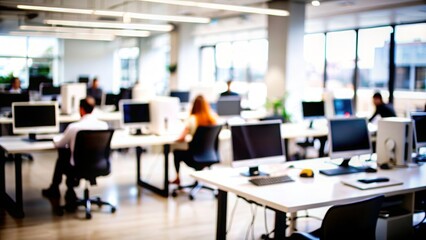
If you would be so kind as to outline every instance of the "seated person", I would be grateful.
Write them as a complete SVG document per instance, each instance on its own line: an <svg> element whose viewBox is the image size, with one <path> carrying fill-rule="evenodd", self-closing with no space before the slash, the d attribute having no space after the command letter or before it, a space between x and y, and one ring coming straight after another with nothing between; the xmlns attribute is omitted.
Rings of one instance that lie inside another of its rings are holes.
<svg viewBox="0 0 426 240"><path fill-rule="evenodd" d="M95 99L96 103L96 105L100 105L100 104L102 97L102 90L99 85L99 80L95 77L92 82L92 84L87 90L87 95L93 97Z"/></svg>
<svg viewBox="0 0 426 240"><path fill-rule="evenodd" d="M23 92L21 88L21 83L19 78L17 77L13 77L11 81L11 85L9 91L11 93L16 93L18 94Z"/></svg>
<svg viewBox="0 0 426 240"><path fill-rule="evenodd" d="M51 184L49 188L42 190L42 195L52 200L60 200L60 193L59 186L62 181L62 174L67 176L66 182L67 188L65 199L67 204L74 203L77 198L73 188L74 188L76 181L73 174L73 167L74 163L73 158L73 151L77 132L81 130L101 130L108 129L107 123L97 119L91 114L95 106L95 100L89 96L80 101L80 110L81 119L77 122L71 123L65 130L61 138L59 139L54 139L55 146L58 150L58 159L57 159Z"/></svg>
<svg viewBox="0 0 426 240"><path fill-rule="evenodd" d="M227 89L226 91L221 93L220 95L221 97L224 96L239 96L239 94L235 92L231 91L231 88L232 80L228 80L227 83Z"/></svg>
<svg viewBox="0 0 426 240"><path fill-rule="evenodd" d="M193 135L195 132L198 126L207 126L216 125L217 121L217 117L211 109L209 104L202 95L198 95L195 99L193 103L193 108L192 106L191 114L187 120L186 125L178 140L180 142L184 142L185 138L188 134ZM180 161L176 158L174 163L177 175L176 179L171 183L179 185L180 183L179 171L180 169Z"/></svg>
<svg viewBox="0 0 426 240"><path fill-rule="evenodd" d="M383 118L390 117L396 117L396 115L395 111L392 106L393 105L387 104L386 105L383 101L382 95L378 92L373 95L373 102L376 107L376 110L372 117L368 120L371 122L377 115L379 115Z"/></svg>

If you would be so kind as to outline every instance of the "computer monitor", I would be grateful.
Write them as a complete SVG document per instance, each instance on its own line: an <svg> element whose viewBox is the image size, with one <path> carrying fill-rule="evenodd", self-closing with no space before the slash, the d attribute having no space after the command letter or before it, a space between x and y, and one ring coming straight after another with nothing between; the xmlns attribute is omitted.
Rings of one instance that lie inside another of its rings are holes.
<svg viewBox="0 0 426 240"><path fill-rule="evenodd" d="M170 93L170 97L175 97L179 98L181 104L182 103L189 103L190 98L189 100L190 92L188 91L171 91Z"/></svg>
<svg viewBox="0 0 426 240"><path fill-rule="evenodd" d="M80 75L78 78L78 82L81 83L85 83L87 85L89 82L89 76L85 75Z"/></svg>
<svg viewBox="0 0 426 240"><path fill-rule="evenodd" d="M11 111L11 107L13 102L27 102L30 100L28 92L24 93L16 94L18 93L0 92L0 111L3 112L7 111Z"/></svg>
<svg viewBox="0 0 426 240"><path fill-rule="evenodd" d="M217 114L220 116L240 116L241 110L241 98L238 96L228 96L224 97L220 97L217 102L216 105Z"/></svg>
<svg viewBox="0 0 426 240"><path fill-rule="evenodd" d="M303 101L302 104L303 118L307 120L311 120L309 127L310 128L312 128L314 118L315 119L324 118L325 116L325 106L324 101L320 101L312 102Z"/></svg>
<svg viewBox="0 0 426 240"><path fill-rule="evenodd" d="M372 149L368 127L367 119L363 118L341 118L339 119L333 119L329 120L329 132L328 137L330 144L330 159L343 158L343 160L339 167L334 169L321 170L320 172L326 175L337 175L360 172L365 171L365 168L357 167L353 167L349 165L349 162L352 157L364 154L372 154Z"/></svg>
<svg viewBox="0 0 426 240"><path fill-rule="evenodd" d="M421 148L426 147L426 112L412 112L410 114L414 124L414 136L416 149L420 149Z"/></svg>
<svg viewBox="0 0 426 240"><path fill-rule="evenodd" d="M150 123L150 108L148 102L135 101L129 100L121 100L119 104L119 108L121 113L121 126L130 128L131 134L138 135L145 134L146 130Z"/></svg>
<svg viewBox="0 0 426 240"><path fill-rule="evenodd" d="M31 76L30 75L29 80L28 90L35 91L39 91L40 89L40 85L43 84L53 84L53 80L52 79L45 76Z"/></svg>
<svg viewBox="0 0 426 240"><path fill-rule="evenodd" d="M182 131L182 123L180 119L179 120L180 106L179 99L175 97L156 97L150 101L151 123L150 127L151 133L159 135L170 134L180 134Z"/></svg>
<svg viewBox="0 0 426 240"><path fill-rule="evenodd" d="M50 84L41 84L40 87L40 91L41 99L44 100L50 101L51 100L57 100L61 93L61 87L57 86L54 86Z"/></svg>
<svg viewBox="0 0 426 240"><path fill-rule="evenodd" d="M120 97L118 94L110 93L103 93L102 96L102 101L101 106L103 109L107 109L109 105L110 106L113 108L113 111L118 111L119 107L118 105L119 103Z"/></svg>
<svg viewBox="0 0 426 240"><path fill-rule="evenodd" d="M353 106L352 99L334 99L333 101L334 111L334 115L337 116L341 116L348 117L354 115L353 110Z"/></svg>
<svg viewBox="0 0 426 240"><path fill-rule="evenodd" d="M29 134L29 141L37 141L36 134L43 133L58 133L59 131L58 108L58 104L55 102L16 102L12 104L12 111L13 117L12 128L14 134Z"/></svg>
<svg viewBox="0 0 426 240"><path fill-rule="evenodd" d="M234 124L230 124L232 151L233 158L232 165L234 167L249 167L249 171L243 175L248 176L252 176L267 175L260 172L258 168L259 165L274 163L281 163L285 161L285 153L283 145L283 140L281 136L281 121L272 120L270 121L263 121L254 123Z"/></svg>
<svg viewBox="0 0 426 240"><path fill-rule="evenodd" d="M80 100L86 98L86 84L82 83L70 83L68 84L63 84L61 87L61 113L64 114L68 115L78 113L79 109L79 104Z"/></svg>

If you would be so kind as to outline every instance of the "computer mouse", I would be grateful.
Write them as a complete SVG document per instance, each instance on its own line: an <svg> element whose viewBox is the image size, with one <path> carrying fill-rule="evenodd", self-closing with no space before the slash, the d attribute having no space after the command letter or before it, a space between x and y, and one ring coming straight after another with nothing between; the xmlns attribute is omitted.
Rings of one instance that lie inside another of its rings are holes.
<svg viewBox="0 0 426 240"><path fill-rule="evenodd" d="M311 178L314 177L314 173L312 169L302 169L299 175L301 177L307 178Z"/></svg>
<svg viewBox="0 0 426 240"><path fill-rule="evenodd" d="M365 170L365 172L369 173L373 173L377 172L377 169L371 167L367 167Z"/></svg>
<svg viewBox="0 0 426 240"><path fill-rule="evenodd" d="M386 170L391 169L391 167L388 163L384 163L380 165L380 168Z"/></svg>

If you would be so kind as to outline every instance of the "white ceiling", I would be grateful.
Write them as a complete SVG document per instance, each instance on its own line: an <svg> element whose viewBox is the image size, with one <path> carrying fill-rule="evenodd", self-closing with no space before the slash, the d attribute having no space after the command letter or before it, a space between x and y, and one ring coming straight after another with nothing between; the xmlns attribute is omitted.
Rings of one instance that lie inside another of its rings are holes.
<svg viewBox="0 0 426 240"><path fill-rule="evenodd" d="M404 0L400 1L392 0L323 0L319 7L313 7L307 0L306 9L306 32L315 32L382 25L396 23L426 21L426 0ZM239 13L190 7L175 6L164 4L143 2L135 0L124 1L122 0L71 0L67 1L59 0L0 0L0 20L17 20L31 24L41 23L44 18L79 20L99 20L99 16L54 13L30 11L24 11L16 9L16 5L21 4L76 8L95 9L138 12L145 13L180 15L219 18L241 15ZM239 5L256 6L261 6L265 7L268 1L264 0L201 0L204 2L210 2ZM304 3L304 0L291 0L295 2ZM114 19L118 22L122 19Z"/></svg>

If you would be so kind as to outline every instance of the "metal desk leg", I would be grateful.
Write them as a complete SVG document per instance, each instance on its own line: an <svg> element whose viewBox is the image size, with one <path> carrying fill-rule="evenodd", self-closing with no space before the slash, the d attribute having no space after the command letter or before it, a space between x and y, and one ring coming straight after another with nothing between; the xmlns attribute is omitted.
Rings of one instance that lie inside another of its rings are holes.
<svg viewBox="0 0 426 240"><path fill-rule="evenodd" d="M274 239L285 239L286 235L287 224L286 221L286 213L281 211L275 210L275 226Z"/></svg>
<svg viewBox="0 0 426 240"><path fill-rule="evenodd" d="M284 145L285 151L286 161L290 161L291 159L291 157L289 151L289 140L288 138L284 138Z"/></svg>
<svg viewBox="0 0 426 240"><path fill-rule="evenodd" d="M145 188L150 190L164 197L168 197L169 193L169 178L168 180L169 163L168 165L169 160L170 146L171 145L167 144L163 146L164 160L164 176L163 189L161 189L148 183L148 182L143 181L141 177L141 157L143 150L141 147L136 147L136 157L137 165L136 163L137 173L137 185L138 185Z"/></svg>
<svg viewBox="0 0 426 240"><path fill-rule="evenodd" d="M5 163L6 159L2 156L0 160L0 186L1 198L2 202L1 207L8 211L10 215L16 218L24 218L23 205L23 201L22 178L22 157L19 153L14 156L15 168L15 201L7 194L5 184L6 180L5 171Z"/></svg>
<svg viewBox="0 0 426 240"><path fill-rule="evenodd" d="M219 189L218 196L217 220L216 239L219 240L225 240L226 238L227 215L227 192Z"/></svg>

